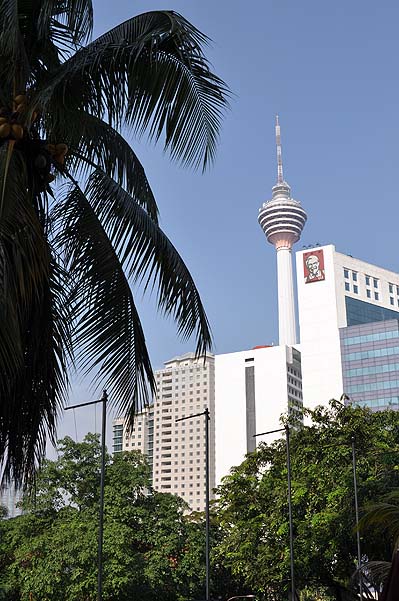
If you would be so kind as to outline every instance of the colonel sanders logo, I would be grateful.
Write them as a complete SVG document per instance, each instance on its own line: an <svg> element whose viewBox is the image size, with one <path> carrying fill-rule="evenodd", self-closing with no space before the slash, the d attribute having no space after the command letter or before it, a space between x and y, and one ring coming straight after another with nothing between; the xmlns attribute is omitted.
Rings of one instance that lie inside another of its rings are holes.
<svg viewBox="0 0 399 601"><path fill-rule="evenodd" d="M304 273L305 284L325 280L324 257L323 250L314 250L303 255Z"/></svg>

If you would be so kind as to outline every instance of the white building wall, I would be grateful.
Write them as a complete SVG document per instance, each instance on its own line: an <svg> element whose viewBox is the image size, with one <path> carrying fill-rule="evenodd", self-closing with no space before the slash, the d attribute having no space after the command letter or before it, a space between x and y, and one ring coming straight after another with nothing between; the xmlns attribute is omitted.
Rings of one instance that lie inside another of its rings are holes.
<svg viewBox="0 0 399 601"><path fill-rule="evenodd" d="M300 346L302 361L303 395L305 407L313 408L318 405L326 405L331 398L339 399L343 391L339 328L347 326L345 295L377 306L399 311L399 275L395 273L336 251L334 245L328 245L311 249L302 250L296 253L299 325L300 329ZM304 255L322 251L324 256L324 279L306 283L304 271ZM371 284L367 284L366 276ZM347 278L344 270L348 271ZM378 282L374 287L374 280ZM394 292L390 292L390 286Z"/></svg>
<svg viewBox="0 0 399 601"><path fill-rule="evenodd" d="M296 252L297 268L298 311L299 316L301 360L302 364L303 398L304 406L312 408L319 404L326 404L332 398L339 398L342 393L342 372L341 365L337 300L341 298L336 286L336 276L334 262L334 247L330 245L322 248L324 255L324 280L305 283L303 261L303 254L310 250Z"/></svg>
<svg viewBox="0 0 399 601"><path fill-rule="evenodd" d="M284 346L258 348L234 353L215 355L215 462L216 484L220 483L221 479L228 474L232 466L237 466L242 462L247 452L246 403L246 382L245 367L254 366L255 384L256 433L272 430L281 427L280 416L288 413L287 370L287 362L292 363L292 353L291 348ZM263 440L270 443L277 437L270 435L256 438L256 444Z"/></svg>

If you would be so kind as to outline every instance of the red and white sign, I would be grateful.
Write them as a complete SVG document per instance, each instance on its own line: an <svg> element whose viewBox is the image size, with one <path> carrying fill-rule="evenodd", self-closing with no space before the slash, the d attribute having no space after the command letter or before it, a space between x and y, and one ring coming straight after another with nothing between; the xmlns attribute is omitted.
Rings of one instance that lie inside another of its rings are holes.
<svg viewBox="0 0 399 601"><path fill-rule="evenodd" d="M306 284L325 280L324 254L322 249L317 249L310 251L303 254L304 278Z"/></svg>

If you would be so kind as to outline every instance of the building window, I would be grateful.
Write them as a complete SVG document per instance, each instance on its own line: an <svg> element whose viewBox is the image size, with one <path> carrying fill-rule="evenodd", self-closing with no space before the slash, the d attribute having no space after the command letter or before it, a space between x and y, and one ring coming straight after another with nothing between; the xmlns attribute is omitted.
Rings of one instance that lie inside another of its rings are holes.
<svg viewBox="0 0 399 601"><path fill-rule="evenodd" d="M348 279L349 277L349 273L348 269L344 268L344 278Z"/></svg>
<svg viewBox="0 0 399 601"><path fill-rule="evenodd" d="M350 286L349 282L345 282L345 289L346 291L350 291Z"/></svg>
<svg viewBox="0 0 399 601"><path fill-rule="evenodd" d="M358 287L359 286L355 285L353 287L353 292L356 294L358 294Z"/></svg>
<svg viewBox="0 0 399 601"><path fill-rule="evenodd" d="M374 296L375 300L377 300L378 302L379 298L379 294L378 292L374 292Z"/></svg>
<svg viewBox="0 0 399 601"><path fill-rule="evenodd" d="M366 286L370 286L370 276L367 275L365 276Z"/></svg>
<svg viewBox="0 0 399 601"><path fill-rule="evenodd" d="M371 292L368 288L366 291L366 294L369 299L370 297L371 299Z"/></svg>
<svg viewBox="0 0 399 601"><path fill-rule="evenodd" d="M390 304L393 305L394 305L394 298L392 297L390 297Z"/></svg>
<svg viewBox="0 0 399 601"><path fill-rule="evenodd" d="M354 272L352 272L352 277L353 281L357 282L358 276L357 272L352 271Z"/></svg>
<svg viewBox="0 0 399 601"><path fill-rule="evenodd" d="M393 294L393 284L389 283L389 293L392 294Z"/></svg>
<svg viewBox="0 0 399 601"><path fill-rule="evenodd" d="M374 288L378 288L378 280L377 278L373 278L373 284Z"/></svg>

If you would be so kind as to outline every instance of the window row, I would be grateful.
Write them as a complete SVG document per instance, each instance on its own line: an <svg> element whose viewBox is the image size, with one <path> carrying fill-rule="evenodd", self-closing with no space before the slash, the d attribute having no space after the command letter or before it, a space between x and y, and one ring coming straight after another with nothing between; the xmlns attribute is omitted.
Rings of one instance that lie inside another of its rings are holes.
<svg viewBox="0 0 399 601"><path fill-rule="evenodd" d="M352 286L353 293L358 294L358 290L359 274L357 271L351 270L348 268L344 268L345 290L347 291L351 291L351 282L355 282ZM368 275L364 275L364 281L366 288L366 293L368 298L372 298L371 288L378 290L380 285L380 281L378 278ZM389 294L391 295L390 301L392 305L397 304L399 305L399 285L389 282L388 285ZM375 300L379 300L378 296Z"/></svg>
<svg viewBox="0 0 399 601"><path fill-rule="evenodd" d="M344 377L352 377L368 375L372 375L384 373L388 373L392 372L399 371L399 363L395 363L391 364L388 364L358 368L350 369L344 372Z"/></svg>
<svg viewBox="0 0 399 601"><path fill-rule="evenodd" d="M347 386L347 393L358 393L374 391L381 390L387 390L397 388L399 388L399 380L389 380L381 382L375 382L355 385Z"/></svg>
<svg viewBox="0 0 399 601"><path fill-rule="evenodd" d="M399 346L394 346L396 347L392 347L380 349L376 349L367 351L363 351L351 353L344 355L344 360L348 361L364 359L369 359L377 357L381 357L390 356L394 355L399 354Z"/></svg>
<svg viewBox="0 0 399 601"><path fill-rule="evenodd" d="M394 405L398 405L399 403L399 397L397 396L392 396L394 397L375 398L377 399L365 400L358 401L355 403L362 406L373 407L380 407L378 408Z"/></svg>
<svg viewBox="0 0 399 601"><path fill-rule="evenodd" d="M354 282L359 282L359 274L358 272L354 270L350 270L349 268L344 268L344 276L345 280L351 280ZM372 285L375 289L379 287L379 279L369 275L364 274L364 279L366 287L371 287Z"/></svg>
<svg viewBox="0 0 399 601"><path fill-rule="evenodd" d="M343 341L344 346L345 346L367 342L381 341L390 339L399 338L399 331L388 331L384 332L381 332L373 334L362 335L353 337L344 338Z"/></svg>

